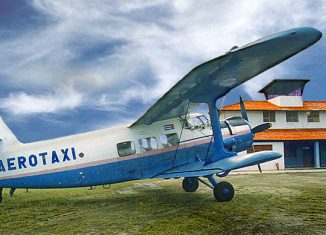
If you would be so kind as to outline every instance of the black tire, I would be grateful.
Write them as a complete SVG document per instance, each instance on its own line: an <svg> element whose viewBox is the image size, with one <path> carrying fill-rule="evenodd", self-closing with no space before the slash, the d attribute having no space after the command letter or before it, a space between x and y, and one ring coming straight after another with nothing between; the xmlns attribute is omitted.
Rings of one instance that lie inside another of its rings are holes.
<svg viewBox="0 0 326 235"><path fill-rule="evenodd" d="M182 183L182 188L183 186L184 191L189 192L194 192L198 189L199 185L198 178L194 177L188 177L190 178L185 178Z"/></svg>
<svg viewBox="0 0 326 235"><path fill-rule="evenodd" d="M220 182L215 186L214 187L214 196L217 201L222 202L230 201L233 198L234 194L234 189L232 185L232 184L229 183L224 181L225 182Z"/></svg>

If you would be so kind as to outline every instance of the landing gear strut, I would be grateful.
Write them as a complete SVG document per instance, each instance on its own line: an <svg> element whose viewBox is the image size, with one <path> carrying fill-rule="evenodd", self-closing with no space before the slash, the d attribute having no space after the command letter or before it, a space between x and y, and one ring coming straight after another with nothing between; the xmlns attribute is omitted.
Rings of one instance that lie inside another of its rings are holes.
<svg viewBox="0 0 326 235"><path fill-rule="evenodd" d="M10 191L10 196L13 197L14 193L16 189L17 188L11 188Z"/></svg>
<svg viewBox="0 0 326 235"><path fill-rule="evenodd" d="M198 178L196 177L187 177L183 180L182 184L182 188L183 186L184 191L189 192L194 192L198 189L199 185Z"/></svg>

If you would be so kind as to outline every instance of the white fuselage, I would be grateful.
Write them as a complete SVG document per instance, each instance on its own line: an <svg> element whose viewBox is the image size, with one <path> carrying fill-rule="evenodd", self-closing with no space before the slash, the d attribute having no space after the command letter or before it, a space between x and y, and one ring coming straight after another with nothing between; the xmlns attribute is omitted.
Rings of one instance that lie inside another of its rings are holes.
<svg viewBox="0 0 326 235"><path fill-rule="evenodd" d="M146 155L141 149L138 140L144 138L155 137L157 141L157 151L164 148L160 140L161 135L172 133L176 133L180 137L182 127L182 123L179 118L159 122L149 126L144 125L131 128L125 126L121 126L94 131L55 139L23 144L19 143L3 145L1 149L1 158L4 169L0 174L0 179L7 179L68 170L98 165L121 159L128 159L128 157L119 157L116 144L127 141L133 141L135 145L136 155ZM182 132L181 141L209 135L212 133L210 127L198 128L193 130L185 129ZM174 128L166 131L163 126L172 124Z"/></svg>

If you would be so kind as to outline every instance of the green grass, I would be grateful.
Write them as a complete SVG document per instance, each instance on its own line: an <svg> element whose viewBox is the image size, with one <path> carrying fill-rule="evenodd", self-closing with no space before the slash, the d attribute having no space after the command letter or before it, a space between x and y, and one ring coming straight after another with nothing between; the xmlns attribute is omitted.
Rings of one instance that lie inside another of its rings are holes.
<svg viewBox="0 0 326 235"><path fill-rule="evenodd" d="M260 174L250 175L232 175L224 179L233 184L236 192L234 199L230 202L222 203L216 202L210 189L202 184L196 193L184 193L181 187L181 180L147 180L130 182L112 185L111 189L104 189L98 186L95 190L87 190L87 188L51 190L31 190L27 193L23 189L17 190L14 197L10 199L8 189L4 193L4 201L0 207L0 234L102 234L253 234L326 234L326 172L312 173Z"/></svg>

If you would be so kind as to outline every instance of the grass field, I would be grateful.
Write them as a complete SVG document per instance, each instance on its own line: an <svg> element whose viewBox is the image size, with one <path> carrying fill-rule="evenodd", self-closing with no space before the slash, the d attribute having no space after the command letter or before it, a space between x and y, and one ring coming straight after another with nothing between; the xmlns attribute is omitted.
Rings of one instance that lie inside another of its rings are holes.
<svg viewBox="0 0 326 235"><path fill-rule="evenodd" d="M151 180L130 182L112 185L110 189L105 189L99 186L94 190L87 190L87 188L52 190L31 190L27 193L23 190L17 190L14 198L10 198L8 190L4 194L4 202L0 207L0 234L19 234L23 233L34 234L139 234L280 234L326 234L326 172L313 173L260 174L248 175L232 175L225 178L235 186L236 194L232 202L220 203L216 202L210 189L202 184L196 193L185 193L181 188L181 180Z"/></svg>

